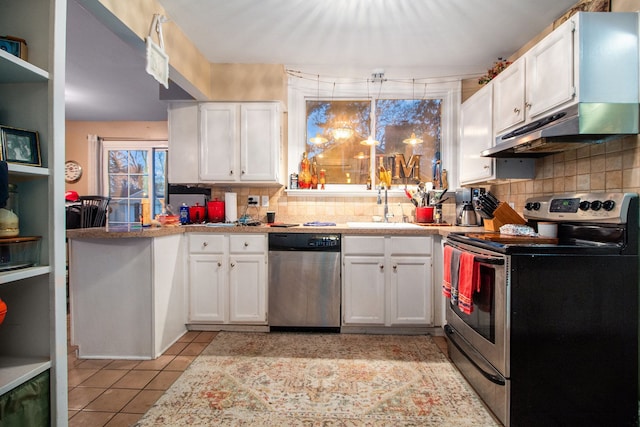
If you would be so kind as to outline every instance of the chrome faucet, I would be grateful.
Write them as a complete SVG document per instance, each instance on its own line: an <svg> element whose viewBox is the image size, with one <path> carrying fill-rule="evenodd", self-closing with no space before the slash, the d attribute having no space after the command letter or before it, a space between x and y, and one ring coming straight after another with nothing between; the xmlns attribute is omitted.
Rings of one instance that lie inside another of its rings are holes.
<svg viewBox="0 0 640 427"><path fill-rule="evenodd" d="M388 198L387 189L385 185L384 190L384 222L387 223L389 222L389 218L394 216L392 213L389 213L388 204ZM382 186L378 187L378 191L377 204L382 204L381 196L381 192Z"/></svg>

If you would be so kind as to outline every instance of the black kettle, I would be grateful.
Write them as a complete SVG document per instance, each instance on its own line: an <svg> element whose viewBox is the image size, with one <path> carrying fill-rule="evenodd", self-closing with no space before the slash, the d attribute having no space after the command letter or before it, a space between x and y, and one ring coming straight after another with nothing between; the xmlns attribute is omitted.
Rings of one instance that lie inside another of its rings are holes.
<svg viewBox="0 0 640 427"><path fill-rule="evenodd" d="M477 226L478 224L477 218L475 210L473 206L470 202L464 202L460 215L459 222L461 226Z"/></svg>

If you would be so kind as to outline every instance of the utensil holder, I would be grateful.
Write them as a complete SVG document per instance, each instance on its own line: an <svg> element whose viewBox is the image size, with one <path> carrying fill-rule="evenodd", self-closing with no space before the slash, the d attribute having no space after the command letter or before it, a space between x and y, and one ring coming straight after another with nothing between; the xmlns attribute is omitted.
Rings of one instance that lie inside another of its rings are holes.
<svg viewBox="0 0 640 427"><path fill-rule="evenodd" d="M484 224L485 230L490 231L498 231L502 225L509 224L517 224L521 225L526 224L526 220L523 218L505 202L501 202L498 207L494 212L494 217L491 219L484 219Z"/></svg>

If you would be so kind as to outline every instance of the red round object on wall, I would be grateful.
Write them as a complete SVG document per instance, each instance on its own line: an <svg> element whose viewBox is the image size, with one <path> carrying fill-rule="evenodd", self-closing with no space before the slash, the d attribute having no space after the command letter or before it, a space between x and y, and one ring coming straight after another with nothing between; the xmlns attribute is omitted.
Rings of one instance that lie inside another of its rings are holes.
<svg viewBox="0 0 640 427"><path fill-rule="evenodd" d="M6 315L7 310L7 306L5 302L0 299L0 324L2 324Z"/></svg>

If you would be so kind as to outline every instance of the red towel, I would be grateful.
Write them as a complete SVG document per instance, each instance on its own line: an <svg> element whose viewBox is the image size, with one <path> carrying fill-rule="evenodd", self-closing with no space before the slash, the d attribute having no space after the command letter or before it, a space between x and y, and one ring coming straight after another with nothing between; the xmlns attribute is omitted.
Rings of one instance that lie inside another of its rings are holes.
<svg viewBox="0 0 640 427"><path fill-rule="evenodd" d="M479 291L479 264L475 261L475 257L473 254L466 252L461 252L458 281L458 306L461 311L466 314L471 314L473 310L473 296L474 292Z"/></svg>
<svg viewBox="0 0 640 427"><path fill-rule="evenodd" d="M451 246L445 245L443 252L443 274L442 291L443 295L447 298L451 298L451 260L453 249Z"/></svg>

